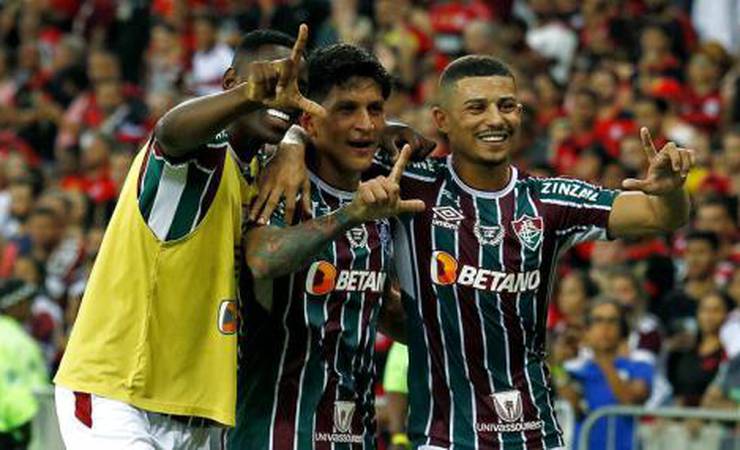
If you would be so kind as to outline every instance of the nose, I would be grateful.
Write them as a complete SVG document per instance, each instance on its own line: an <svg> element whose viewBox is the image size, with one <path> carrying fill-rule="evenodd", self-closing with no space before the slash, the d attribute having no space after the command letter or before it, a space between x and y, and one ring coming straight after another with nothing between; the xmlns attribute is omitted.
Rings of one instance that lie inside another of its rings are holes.
<svg viewBox="0 0 740 450"><path fill-rule="evenodd" d="M505 122L503 117L498 107L495 103L491 103L486 111L485 119L487 124L492 127L502 126Z"/></svg>
<svg viewBox="0 0 740 450"><path fill-rule="evenodd" d="M360 109L358 113L357 119L355 123L355 128L362 131L371 131L374 129L375 125L371 118L370 112L366 109Z"/></svg>

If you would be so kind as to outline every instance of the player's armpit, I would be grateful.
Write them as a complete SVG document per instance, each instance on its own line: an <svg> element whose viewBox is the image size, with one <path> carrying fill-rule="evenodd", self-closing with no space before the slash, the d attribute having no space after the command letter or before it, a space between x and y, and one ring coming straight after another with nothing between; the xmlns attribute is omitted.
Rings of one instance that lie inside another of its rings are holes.
<svg viewBox="0 0 740 450"><path fill-rule="evenodd" d="M609 236L615 238L630 237L671 232L685 224L688 219L689 202L687 194L682 190L678 190L672 193L659 196L650 195L636 191L629 191L620 193L615 200L610 213L608 223L608 230Z"/></svg>
<svg viewBox="0 0 740 450"><path fill-rule="evenodd" d="M380 312L379 319L379 329L382 333L396 341L405 344L407 343L406 326L406 318L401 299L401 292L396 279L391 276L386 284L384 292L383 305Z"/></svg>

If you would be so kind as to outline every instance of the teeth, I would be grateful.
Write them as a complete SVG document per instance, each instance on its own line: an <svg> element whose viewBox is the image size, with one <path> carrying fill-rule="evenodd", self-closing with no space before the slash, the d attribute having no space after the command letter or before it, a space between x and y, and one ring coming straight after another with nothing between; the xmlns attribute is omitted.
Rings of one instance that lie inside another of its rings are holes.
<svg viewBox="0 0 740 450"><path fill-rule="evenodd" d="M267 114L269 115L285 121L287 122L290 121L290 117L288 114L278 110L272 108L268 108L270 109L267 109Z"/></svg>
<svg viewBox="0 0 740 450"><path fill-rule="evenodd" d="M501 142L505 140L507 136L503 135L484 135L479 137L479 138L485 142Z"/></svg>

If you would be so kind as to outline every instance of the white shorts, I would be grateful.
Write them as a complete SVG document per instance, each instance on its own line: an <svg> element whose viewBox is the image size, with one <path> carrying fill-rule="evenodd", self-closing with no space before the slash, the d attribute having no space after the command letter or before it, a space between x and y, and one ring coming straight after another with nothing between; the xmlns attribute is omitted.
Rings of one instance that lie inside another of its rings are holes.
<svg viewBox="0 0 740 450"><path fill-rule="evenodd" d="M103 398L95 395L75 393L61 386L56 386L55 391L56 408L61 434L67 450L222 450L226 429L215 426L200 427L187 425L162 414L145 411L119 401Z"/></svg>

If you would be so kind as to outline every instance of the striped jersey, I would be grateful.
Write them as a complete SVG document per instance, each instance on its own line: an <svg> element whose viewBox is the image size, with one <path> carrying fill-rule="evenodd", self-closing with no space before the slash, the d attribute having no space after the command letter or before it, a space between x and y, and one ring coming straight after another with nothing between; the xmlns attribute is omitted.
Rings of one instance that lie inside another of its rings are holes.
<svg viewBox="0 0 740 450"><path fill-rule="evenodd" d="M139 176L137 192L139 208L146 223L160 241L173 241L187 236L199 225L206 215L214 198L221 180L226 153L231 151L240 167L240 171L253 192L256 188L256 177L259 166L257 152L249 156L250 161L244 164L237 158L229 143L227 133L222 131L206 144L191 151L189 155L181 158L173 158L165 155L155 137L151 137L147 145L147 152Z"/></svg>
<svg viewBox="0 0 740 450"><path fill-rule="evenodd" d="M450 157L410 164L400 185L405 197L422 198L428 207L424 213L400 218L394 229L395 258L406 311L410 356L408 380L410 400L409 433L414 444L460 449L552 449L563 445L562 434L555 416L551 385L545 359L546 313L558 255L574 244L591 239L605 239L609 213L617 193L575 179L530 177L511 166L510 181L504 189L494 192L478 191L464 184L456 174Z"/></svg>
<svg viewBox="0 0 740 450"><path fill-rule="evenodd" d="M229 448L237 450L374 449L375 424L374 395L374 342L391 253L390 221L386 219L367 223L351 229L328 245L299 271L265 283L255 282L253 295L243 300L243 323L240 350L237 426L229 435ZM336 190L312 175L312 217L324 216L351 201L353 193ZM282 210L272 217L271 225L283 226Z"/></svg>

